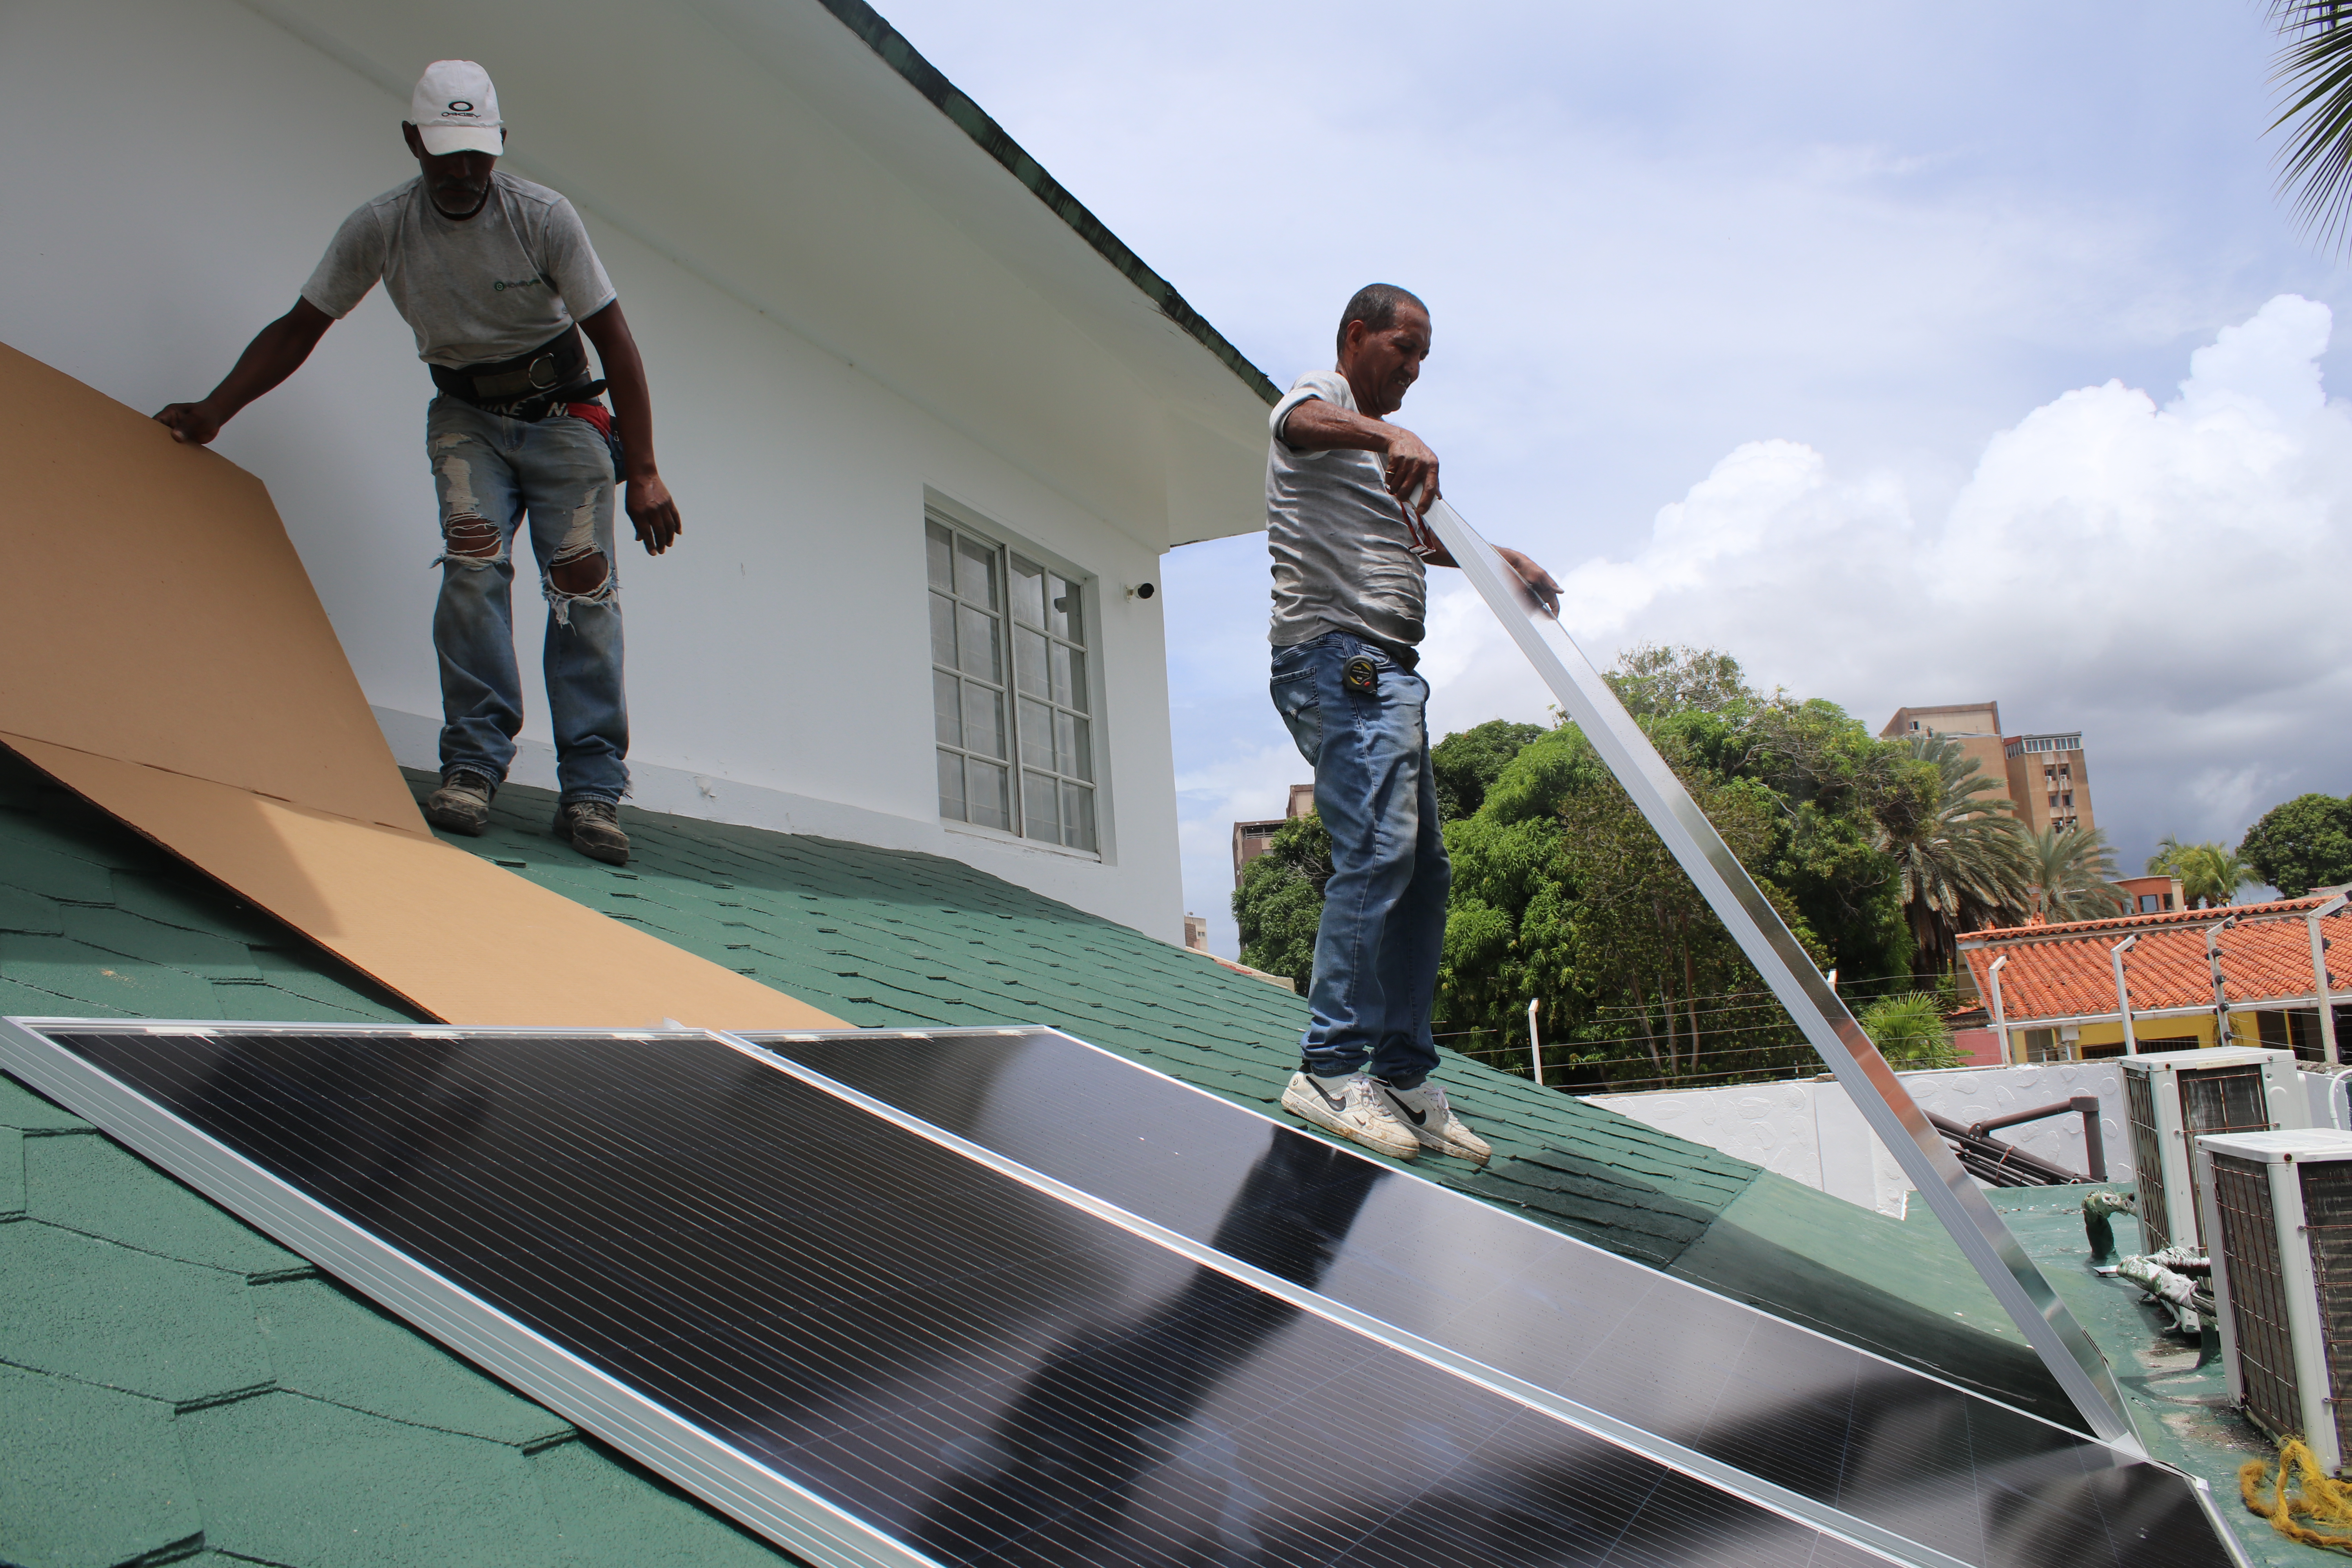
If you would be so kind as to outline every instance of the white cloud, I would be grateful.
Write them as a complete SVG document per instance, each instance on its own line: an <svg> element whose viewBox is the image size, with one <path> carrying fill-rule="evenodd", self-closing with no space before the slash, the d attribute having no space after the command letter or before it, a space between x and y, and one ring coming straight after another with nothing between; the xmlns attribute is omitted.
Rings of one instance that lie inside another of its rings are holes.
<svg viewBox="0 0 2352 1568"><path fill-rule="evenodd" d="M2284 294L2194 354L2179 395L2165 405L2116 382L2066 393L1996 436L1940 520L1915 518L1902 481L1888 474L1843 475L1823 454L1786 440L1745 443L1656 518L1647 542L1625 559L1591 559L1564 576L1571 629L1599 659L1640 640L1709 645L1738 654L1759 682L1839 701L1874 727L1900 704L1998 699L2010 731L2083 728L2098 816L2133 869L2160 833L2234 838L2259 811L2297 791L2352 788L2344 585L2352 576L2343 511L2352 496L2352 407L2325 399L2318 365L2332 323L2326 306ZM1433 612L1432 668L1440 731L1496 715L1541 718L1546 704L1497 631L1457 583L1442 590Z"/></svg>

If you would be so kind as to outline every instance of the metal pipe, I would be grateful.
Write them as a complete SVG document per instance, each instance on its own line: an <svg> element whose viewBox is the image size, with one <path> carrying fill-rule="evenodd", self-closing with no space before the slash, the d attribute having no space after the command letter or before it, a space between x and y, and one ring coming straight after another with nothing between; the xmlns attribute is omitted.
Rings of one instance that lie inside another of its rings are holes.
<svg viewBox="0 0 2352 1568"><path fill-rule="evenodd" d="M2226 1000L2224 978L2218 935L2236 924L2236 916L2231 916L2206 928L2205 942L2214 1000L2213 1010L2217 1023L2217 1045L2225 1047L2230 1044L2230 1005Z"/></svg>
<svg viewBox="0 0 2352 1568"><path fill-rule="evenodd" d="M1425 514L1430 529L1644 816L1838 1081L2079 1412L2087 1430L2117 1450L2143 1456L2114 1375L2102 1354L1816 966L1792 932L1592 663L1496 552L1441 499Z"/></svg>
<svg viewBox="0 0 2352 1568"><path fill-rule="evenodd" d="M2132 1009L2128 995L2122 956L2140 940L2137 932L2116 944L2111 950L2111 960L2123 1028L2126 1056L2137 1056Z"/></svg>
<svg viewBox="0 0 2352 1568"><path fill-rule="evenodd" d="M2001 1056L2004 1062L2014 1065L2013 1047L2005 1023L2000 973L2009 961L2010 954L2004 953L1994 960L1988 971L1994 1028L2000 1039Z"/></svg>
<svg viewBox="0 0 2352 1568"><path fill-rule="evenodd" d="M1537 1020L1539 998L1531 998L1528 1005L1527 1014L1535 1082L1539 1087L1544 1086L1544 1067Z"/></svg>
<svg viewBox="0 0 2352 1568"><path fill-rule="evenodd" d="M2340 892L2305 915L2325 1062L2335 1066L2340 1060L2333 1011L2330 980L2325 955L2330 942L2320 932L2319 921L2345 909L2348 895Z"/></svg>
<svg viewBox="0 0 2352 1568"><path fill-rule="evenodd" d="M2080 1114L2084 1122L2086 1163L2092 1181L2107 1181L2102 1132L2099 1123L2100 1101L2095 1095L2077 1095L2065 1101L1991 1119L1973 1124L1967 1130L1977 1138L1984 1138L1992 1131L2068 1114Z"/></svg>

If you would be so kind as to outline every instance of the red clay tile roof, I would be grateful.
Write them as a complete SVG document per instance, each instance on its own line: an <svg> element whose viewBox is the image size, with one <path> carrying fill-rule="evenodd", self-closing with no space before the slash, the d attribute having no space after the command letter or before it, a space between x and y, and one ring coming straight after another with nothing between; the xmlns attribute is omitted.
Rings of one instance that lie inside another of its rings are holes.
<svg viewBox="0 0 2352 1568"><path fill-rule="evenodd" d="M2205 946L2206 931L2234 915L2238 923L2219 934L2226 998L2232 1003L2315 999L2305 913L2326 900L2308 898L2268 903L1974 932L1962 937L1960 947L1981 993L1990 997L1993 961L2009 958L2000 978L2005 1020L2011 1026L2040 1019L2117 1016L2117 1005L2109 950L2123 938L2138 932L2141 940L2124 958L2134 1012L2210 1008L2213 997ZM2323 933L2337 940L2352 936L2352 909L2327 919ZM2352 974L2336 975L2331 956L2329 984L2333 995L2352 990Z"/></svg>

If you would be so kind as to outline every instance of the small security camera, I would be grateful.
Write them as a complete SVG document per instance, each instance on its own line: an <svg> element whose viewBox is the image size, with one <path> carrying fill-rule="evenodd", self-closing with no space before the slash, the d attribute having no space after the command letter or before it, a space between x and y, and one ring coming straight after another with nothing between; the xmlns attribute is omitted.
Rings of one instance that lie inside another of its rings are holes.
<svg viewBox="0 0 2352 1568"><path fill-rule="evenodd" d="M1148 582L1128 588L1129 597L1148 600L1153 597L1156 592L1155 584Z"/></svg>

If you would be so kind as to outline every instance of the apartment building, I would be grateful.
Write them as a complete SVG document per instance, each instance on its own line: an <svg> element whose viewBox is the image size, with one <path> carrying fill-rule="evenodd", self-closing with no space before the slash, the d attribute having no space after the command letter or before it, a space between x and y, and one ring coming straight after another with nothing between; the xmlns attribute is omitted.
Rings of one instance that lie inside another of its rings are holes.
<svg viewBox="0 0 2352 1568"><path fill-rule="evenodd" d="M2010 736L2003 743L2010 796L2028 830L2038 832L2045 828L2092 830L2095 826L2091 802L2089 775L2080 731Z"/></svg>
<svg viewBox="0 0 2352 1568"><path fill-rule="evenodd" d="M2091 830L2096 826L2091 802L2087 764L2079 731L2004 735L1996 701L1900 708L1881 730L1881 738L1948 737L1979 763L1981 774L2001 786L2030 832L2050 827Z"/></svg>
<svg viewBox="0 0 2352 1568"><path fill-rule="evenodd" d="M1233 823L1233 859L1235 888L1239 888L1244 870L1250 862L1267 851L1276 832L1287 821L1309 816L1315 813L1314 788L1312 783L1290 785L1285 818Z"/></svg>

